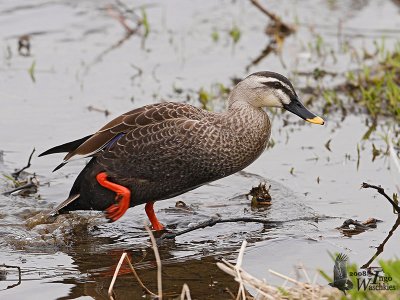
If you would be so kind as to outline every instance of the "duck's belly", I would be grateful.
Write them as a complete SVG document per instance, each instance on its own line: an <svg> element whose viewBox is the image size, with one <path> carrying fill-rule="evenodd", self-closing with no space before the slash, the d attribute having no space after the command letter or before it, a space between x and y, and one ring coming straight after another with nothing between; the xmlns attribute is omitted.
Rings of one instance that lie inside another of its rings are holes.
<svg viewBox="0 0 400 300"><path fill-rule="evenodd" d="M173 171L169 173L164 170L152 180L135 179L131 179L129 183L125 180L115 180L122 185L128 186L131 191L131 206L139 205L151 201L165 200L182 194L197 188L208 183L225 177L233 174L243 169L253 162L262 152L262 151L244 159L239 159L235 161L223 161L221 160L217 163L205 161L202 167L196 165L176 167Z"/></svg>

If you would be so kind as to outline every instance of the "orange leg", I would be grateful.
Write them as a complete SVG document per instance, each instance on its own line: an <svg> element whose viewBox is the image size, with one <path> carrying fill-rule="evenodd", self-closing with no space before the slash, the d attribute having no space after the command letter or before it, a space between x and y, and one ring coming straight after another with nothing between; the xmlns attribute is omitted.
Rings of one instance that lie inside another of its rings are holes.
<svg viewBox="0 0 400 300"><path fill-rule="evenodd" d="M118 204L114 204L107 208L105 212L106 212L106 217L110 222L114 222L123 216L130 206L130 201L131 193L129 189L121 185L108 181L106 172L100 172L96 177L99 184L108 189L117 193L116 198Z"/></svg>
<svg viewBox="0 0 400 300"><path fill-rule="evenodd" d="M153 230L158 231L164 230L164 226L159 222L155 214L153 206L154 204L154 202L148 202L147 204L146 202L145 209L146 213L152 225Z"/></svg>

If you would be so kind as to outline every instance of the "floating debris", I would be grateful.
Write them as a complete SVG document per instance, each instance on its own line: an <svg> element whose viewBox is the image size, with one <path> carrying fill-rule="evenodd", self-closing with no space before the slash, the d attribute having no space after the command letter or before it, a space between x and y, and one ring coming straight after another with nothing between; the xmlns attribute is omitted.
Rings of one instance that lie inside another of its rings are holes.
<svg viewBox="0 0 400 300"><path fill-rule="evenodd" d="M347 220L343 222L343 223L340 227L336 228L339 229L343 234L347 236L351 236L359 234L373 228L377 228L377 223L383 221L373 218L369 218L363 222L360 222L356 220L350 219Z"/></svg>
<svg viewBox="0 0 400 300"><path fill-rule="evenodd" d="M106 117L110 115L112 113L107 109L103 109L95 107L91 105L86 108L91 112L92 111L103 113L104 113L104 114Z"/></svg>
<svg viewBox="0 0 400 300"><path fill-rule="evenodd" d="M245 195L248 196L252 196L251 201L251 206L254 207L260 207L267 206L271 205L271 202L272 198L269 192L271 187L271 185L270 184L268 188L266 188L266 184L265 182L261 182L257 187L252 187L252 188L248 194Z"/></svg>
<svg viewBox="0 0 400 300"><path fill-rule="evenodd" d="M181 201L177 201L175 205L175 208L186 211L193 211L193 209L184 202L180 200Z"/></svg>
<svg viewBox="0 0 400 300"><path fill-rule="evenodd" d="M324 144L326 145L324 145L326 149L330 152L332 152L330 147L331 139L330 139Z"/></svg>
<svg viewBox="0 0 400 300"><path fill-rule="evenodd" d="M30 40L30 36L28 35L23 35L19 37L18 42L18 53L22 56L30 56L30 51L31 47Z"/></svg>
<svg viewBox="0 0 400 300"><path fill-rule="evenodd" d="M18 192L18 195L23 196L28 196L37 193L39 185L39 180L37 179L35 174L31 174L24 171L29 168L30 168L31 164L31 160L33 155L35 151L35 147L31 153L28 160L27 165L20 169L14 171L16 172L11 173L11 176L6 175L2 175L11 182L14 188L8 191L2 193L2 195L8 196L14 193ZM24 179L19 179L22 173Z"/></svg>
<svg viewBox="0 0 400 300"><path fill-rule="evenodd" d="M7 196L15 193L18 192L18 195L21 196L25 197L30 195L35 194L38 192L39 182L35 175L34 173L34 175L30 177L29 176L27 180L17 181L13 181L16 187L13 189L2 193L2 195Z"/></svg>

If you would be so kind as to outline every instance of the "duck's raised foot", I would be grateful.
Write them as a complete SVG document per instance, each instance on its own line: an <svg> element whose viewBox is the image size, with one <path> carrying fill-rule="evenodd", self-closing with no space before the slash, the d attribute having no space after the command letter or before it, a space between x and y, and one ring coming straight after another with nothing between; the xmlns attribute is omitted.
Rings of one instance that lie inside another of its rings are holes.
<svg viewBox="0 0 400 300"><path fill-rule="evenodd" d="M105 210L106 217L110 222L114 222L123 216L130 206L131 193L129 189L125 187L112 182L108 181L106 172L100 172L96 177L98 183L104 187L117 193L115 200L119 203L112 205Z"/></svg>

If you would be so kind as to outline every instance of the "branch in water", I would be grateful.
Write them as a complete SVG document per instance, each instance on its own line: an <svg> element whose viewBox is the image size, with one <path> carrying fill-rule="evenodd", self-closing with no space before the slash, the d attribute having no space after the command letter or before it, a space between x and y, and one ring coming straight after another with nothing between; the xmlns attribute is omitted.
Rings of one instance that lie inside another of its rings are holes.
<svg viewBox="0 0 400 300"><path fill-rule="evenodd" d="M258 223L267 224L271 226L275 226L280 225L284 223L298 221L310 221L317 222L328 217L318 217L302 218L294 219L286 221L273 221L257 218L243 217L237 218L223 219L219 216L215 216L208 220L197 225L181 231L174 233L165 233L161 236L161 240L169 239L173 239L176 237L195 230L213 226L219 223L243 222L248 223Z"/></svg>
<svg viewBox="0 0 400 300"><path fill-rule="evenodd" d="M21 172L30 167L31 165L31 160L33 155L35 151L35 148L34 148L31 153L29 157L27 165L21 169L11 174L15 180L18 180L18 178Z"/></svg>
<svg viewBox="0 0 400 300"><path fill-rule="evenodd" d="M377 249L375 254L371 257L369 261L362 266L361 267L362 269L367 268L368 268L373 261L383 252L384 248L384 247L387 242L391 237L396 229L399 227L400 223L400 214L392 228L389 232L387 236L383 241L376 249Z"/></svg>
<svg viewBox="0 0 400 300"><path fill-rule="evenodd" d="M10 289L15 287L21 284L21 268L19 266L15 266L2 264L1 266L0 264L0 268L13 268L18 270L18 282L14 284L7 286L6 289Z"/></svg>
<svg viewBox="0 0 400 300"><path fill-rule="evenodd" d="M393 207L393 209L398 213L396 214L400 214L400 207L385 193L384 189L380 186L372 185L364 182L363 184L362 182L362 188L372 188L377 190L379 194L383 195L391 204Z"/></svg>

